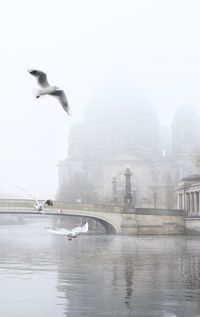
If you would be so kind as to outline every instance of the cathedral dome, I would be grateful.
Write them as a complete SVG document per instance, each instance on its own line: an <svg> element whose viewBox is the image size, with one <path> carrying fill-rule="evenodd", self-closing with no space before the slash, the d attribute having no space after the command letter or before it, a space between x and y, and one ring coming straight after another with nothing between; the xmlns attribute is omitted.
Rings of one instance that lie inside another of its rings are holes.
<svg viewBox="0 0 200 317"><path fill-rule="evenodd" d="M132 154L135 150L139 148L157 151L159 143L158 138L158 132L159 126L155 109L153 107L147 99L144 93L135 86L129 82L120 80L116 80L106 86L104 84L99 91L95 94L86 108L82 124L82 130L81 134L77 131L85 148L84 153L89 155L90 158L108 158L112 156L126 153L127 154Z"/></svg>

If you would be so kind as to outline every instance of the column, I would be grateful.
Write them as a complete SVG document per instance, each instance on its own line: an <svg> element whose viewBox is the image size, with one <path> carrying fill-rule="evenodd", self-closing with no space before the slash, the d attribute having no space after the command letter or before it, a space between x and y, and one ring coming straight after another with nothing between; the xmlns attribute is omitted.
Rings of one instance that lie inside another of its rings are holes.
<svg viewBox="0 0 200 317"><path fill-rule="evenodd" d="M194 203L193 216L196 216L197 206L197 202L196 191L194 191L193 194L194 199Z"/></svg>
<svg viewBox="0 0 200 317"><path fill-rule="evenodd" d="M189 210L189 216L192 216L193 205L192 198L192 192L190 192L189 195L189 202L190 200L189 207L190 205Z"/></svg>
<svg viewBox="0 0 200 317"><path fill-rule="evenodd" d="M192 217L194 214L195 209L194 198L194 192L191 193L192 205Z"/></svg>
<svg viewBox="0 0 200 317"><path fill-rule="evenodd" d="M196 191L196 209L195 216L198 216L199 212L199 193L200 192Z"/></svg>
<svg viewBox="0 0 200 317"><path fill-rule="evenodd" d="M132 175L130 170L131 169L127 168L124 175L125 175L125 189L124 202L124 206L126 211L130 211L133 210L133 198L131 192L131 175Z"/></svg>
<svg viewBox="0 0 200 317"><path fill-rule="evenodd" d="M188 218L190 211L190 194L188 193L186 193L186 215Z"/></svg>
<svg viewBox="0 0 200 317"><path fill-rule="evenodd" d="M180 193L178 196L178 209L183 209L183 200L182 202L183 197L181 196L184 196Z"/></svg>
<svg viewBox="0 0 200 317"><path fill-rule="evenodd" d="M180 197L180 209L183 209L183 194L181 192Z"/></svg>
<svg viewBox="0 0 200 317"><path fill-rule="evenodd" d="M198 211L198 218L200 215L200 192L198 192L199 198Z"/></svg>

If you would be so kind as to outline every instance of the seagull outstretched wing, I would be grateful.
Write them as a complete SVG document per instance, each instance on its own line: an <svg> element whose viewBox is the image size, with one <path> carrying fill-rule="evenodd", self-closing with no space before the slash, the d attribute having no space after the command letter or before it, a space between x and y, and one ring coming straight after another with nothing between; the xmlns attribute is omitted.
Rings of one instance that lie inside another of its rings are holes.
<svg viewBox="0 0 200 317"><path fill-rule="evenodd" d="M48 232L60 235L64 235L68 236L75 237L81 233L86 233L88 230L88 224L87 222L84 226L80 227L73 228L72 230L68 230L64 228L46 228L46 229Z"/></svg>
<svg viewBox="0 0 200 317"><path fill-rule="evenodd" d="M17 186L20 190L21 190L28 196L32 199L36 201L34 202L38 203L36 204L39 205L39 203L37 199L31 194L26 191L26 190L21 187Z"/></svg>
<svg viewBox="0 0 200 317"><path fill-rule="evenodd" d="M60 228L46 228L46 232L47 230L48 232L60 235L67 235L71 234L71 231L66 230L68 229Z"/></svg>
<svg viewBox="0 0 200 317"><path fill-rule="evenodd" d="M88 232L88 223L85 223L85 225L78 227L73 228L71 231L73 232L84 233Z"/></svg>
<svg viewBox="0 0 200 317"><path fill-rule="evenodd" d="M49 206L53 206L53 201L49 199L45 201L44 200L43 205L47 204Z"/></svg>
<svg viewBox="0 0 200 317"><path fill-rule="evenodd" d="M48 87L49 85L48 80L47 82L47 77L46 73L43 72L39 70L30 69L32 70L28 70L28 71L31 75L35 76L37 80L39 85L43 88Z"/></svg>
<svg viewBox="0 0 200 317"><path fill-rule="evenodd" d="M59 89L56 90L52 93L50 94L58 98L64 110L69 114L70 114L69 109L68 101L66 96L63 90Z"/></svg>

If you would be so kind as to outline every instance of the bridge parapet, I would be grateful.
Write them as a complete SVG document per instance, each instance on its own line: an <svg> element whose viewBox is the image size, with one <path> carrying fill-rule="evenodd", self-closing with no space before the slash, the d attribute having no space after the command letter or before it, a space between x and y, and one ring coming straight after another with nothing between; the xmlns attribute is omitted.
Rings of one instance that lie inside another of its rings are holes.
<svg viewBox="0 0 200 317"><path fill-rule="evenodd" d="M97 204L79 203L68 203L57 201L55 201L54 204L54 208L62 209L72 209L93 211L106 212L112 213L110 212L117 213L121 213L123 209L121 206L117 206L109 204Z"/></svg>
<svg viewBox="0 0 200 317"><path fill-rule="evenodd" d="M72 209L79 210L83 210L100 212L117 213L121 213L123 209L121 206L115 206L111 204L89 204L85 203L69 202L54 201L54 209L67 209L71 210ZM34 200L28 199L0 199L0 208L4 208L7 209L15 207L27 208L31 208L34 206L35 202ZM43 200L37 200L42 204Z"/></svg>

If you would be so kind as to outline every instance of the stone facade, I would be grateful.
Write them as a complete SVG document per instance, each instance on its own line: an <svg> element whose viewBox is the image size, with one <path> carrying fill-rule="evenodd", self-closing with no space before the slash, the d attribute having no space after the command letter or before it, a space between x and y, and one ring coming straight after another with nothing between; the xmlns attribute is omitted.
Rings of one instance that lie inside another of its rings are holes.
<svg viewBox="0 0 200 317"><path fill-rule="evenodd" d="M195 174L188 176L180 181L177 187L177 207L184 210L185 217L200 217L200 175L198 174Z"/></svg>
<svg viewBox="0 0 200 317"><path fill-rule="evenodd" d="M134 207L168 208L176 208L176 186L178 181L185 176L197 172L192 160L192 152L199 139L199 118L191 106L183 106L179 108L174 117L171 130L163 127L159 124L155 110L152 106L145 102L131 103L129 99L121 112L121 104L116 100L114 113L108 103L107 98L102 98L100 105L97 101L96 107L89 106L86 110L85 116L82 123L72 126L69 136L68 158L58 163L60 184L57 199L67 201L114 202L120 204L124 202L125 178L124 173L127 167L132 171L131 182L133 201ZM115 187L113 191L113 180L115 180Z"/></svg>
<svg viewBox="0 0 200 317"><path fill-rule="evenodd" d="M135 209L135 212L130 214L123 213L122 216L121 234L138 235L155 235L160 234L165 235L175 235L184 234L185 228L183 213L179 210L155 209L147 209L149 208L141 209Z"/></svg>
<svg viewBox="0 0 200 317"><path fill-rule="evenodd" d="M182 210L183 210L184 213L185 231L187 234L200 234L200 174L194 174L184 178L178 183L177 190L177 207Z"/></svg>

